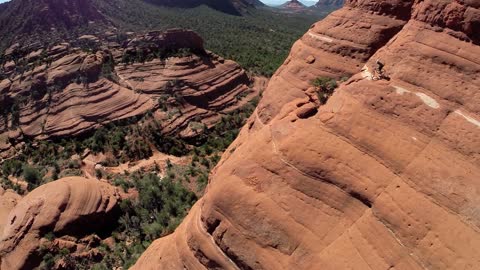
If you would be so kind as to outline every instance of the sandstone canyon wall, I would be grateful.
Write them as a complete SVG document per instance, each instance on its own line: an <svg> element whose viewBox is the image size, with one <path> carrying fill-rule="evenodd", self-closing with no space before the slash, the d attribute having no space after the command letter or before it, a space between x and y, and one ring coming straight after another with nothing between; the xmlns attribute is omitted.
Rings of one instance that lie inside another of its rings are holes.
<svg viewBox="0 0 480 270"><path fill-rule="evenodd" d="M257 109L212 174L206 194L194 207L175 233L154 242L139 260L134 269L480 269L480 264L480 57L480 5L478 1L456 0L390 0L386 1L347 0L345 7L313 26L294 46L289 57L272 79ZM352 77L338 88L325 105L320 106L310 82L318 76ZM377 58L385 63L385 70L388 80L372 80L372 74Z"/></svg>

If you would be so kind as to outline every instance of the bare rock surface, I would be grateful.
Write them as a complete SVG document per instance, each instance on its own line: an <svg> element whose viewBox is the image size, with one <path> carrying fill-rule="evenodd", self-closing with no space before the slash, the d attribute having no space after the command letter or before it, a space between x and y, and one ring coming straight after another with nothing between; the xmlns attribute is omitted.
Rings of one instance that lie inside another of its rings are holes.
<svg viewBox="0 0 480 270"><path fill-rule="evenodd" d="M476 1L393 0L389 1L349 0L343 8L315 25L295 44L289 57L270 82L257 110L212 173L206 194L194 207L175 233L154 242L132 269L480 269L480 181L480 85L479 6ZM353 76L338 88L325 105L320 106L312 96L311 80L320 76L339 77ZM374 80L373 72L377 58L384 62L386 79Z"/></svg>
<svg viewBox="0 0 480 270"><path fill-rule="evenodd" d="M38 264L41 259L37 253L43 238L48 233L53 233L57 236L68 235L81 238L94 230L97 231L108 228L110 222L114 221L119 197L117 189L108 184L95 180L78 177L68 177L43 185L36 189L20 200L10 213L3 228L3 234L0 241L0 247L1 269L9 270L18 269L31 269Z"/></svg>
<svg viewBox="0 0 480 270"><path fill-rule="evenodd" d="M3 230L7 222L7 218L10 212L16 205L21 198L21 196L16 193L12 190L5 190L2 188L0 188L0 232L3 232Z"/></svg>

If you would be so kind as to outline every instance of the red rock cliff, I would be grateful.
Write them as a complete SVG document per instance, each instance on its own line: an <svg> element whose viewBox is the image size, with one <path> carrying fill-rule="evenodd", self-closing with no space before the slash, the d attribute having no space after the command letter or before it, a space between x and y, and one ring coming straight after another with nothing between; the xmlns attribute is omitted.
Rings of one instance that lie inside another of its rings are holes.
<svg viewBox="0 0 480 270"><path fill-rule="evenodd" d="M22 48L17 44L8 49L7 53L12 60L0 66L0 73L5 74L0 79L0 152L10 147L4 138L9 137L14 143L22 141L24 137L39 139L58 137L76 136L95 129L107 123L137 117L156 110L154 117L162 124L162 133L184 137L191 137L196 135L189 124L197 120L208 126L214 125L223 114L236 109L244 105L258 94L249 88L250 80L245 71L236 63L204 50L202 38L190 30L173 29L164 32L154 31L126 40L122 45L86 35L75 41L78 46L90 43L90 47L98 46L102 48L95 53L87 52L68 43L63 43L50 48L40 48L31 52ZM162 51L166 56L154 56L154 52L158 54ZM157 110L161 103L166 108ZM181 101L175 102L175 97L180 97ZM131 58L126 64L127 55ZM142 54L145 59L140 60Z"/></svg>
<svg viewBox="0 0 480 270"><path fill-rule="evenodd" d="M346 6L315 25L295 44L289 57L272 79L258 108L213 173L205 196L194 207L186 219L174 234L154 242L139 260L134 269L480 269L480 70L480 5L478 1L454 0L392 0L386 1L350 0ZM319 106L310 81L319 76L340 77L354 75L339 87L325 105ZM378 58L385 63L385 74L390 80L373 80L371 73Z"/></svg>

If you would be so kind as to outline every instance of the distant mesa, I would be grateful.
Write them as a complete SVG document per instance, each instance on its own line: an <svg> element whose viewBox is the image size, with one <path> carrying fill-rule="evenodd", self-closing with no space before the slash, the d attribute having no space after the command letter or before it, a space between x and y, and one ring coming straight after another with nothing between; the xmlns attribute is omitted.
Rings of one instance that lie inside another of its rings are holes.
<svg viewBox="0 0 480 270"><path fill-rule="evenodd" d="M291 0L279 6L280 9L285 12L298 13L303 13L309 11L309 8L301 2L297 0Z"/></svg>
<svg viewBox="0 0 480 270"><path fill-rule="evenodd" d="M318 1L315 5L309 6L305 5L305 4L298 0L290 0L281 5L276 7L280 12L291 13L297 13L314 15L315 14L325 14L328 12L338 9L343 6L344 0L322 0Z"/></svg>
<svg viewBox="0 0 480 270"><path fill-rule="evenodd" d="M307 8L308 7L299 1L297 0L291 0L281 5L280 7L284 9L293 10L291 11L303 10Z"/></svg>

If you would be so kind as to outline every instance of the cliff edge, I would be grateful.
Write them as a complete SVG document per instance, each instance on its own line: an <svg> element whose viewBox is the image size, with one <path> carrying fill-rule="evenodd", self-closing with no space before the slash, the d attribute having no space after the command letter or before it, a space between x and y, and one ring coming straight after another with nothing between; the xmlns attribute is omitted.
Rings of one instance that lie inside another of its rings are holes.
<svg viewBox="0 0 480 270"><path fill-rule="evenodd" d="M480 269L480 264L480 99L480 5L478 1L446 0L392 0L388 1L347 0L345 7L313 26L294 46L289 57L272 79L256 111L211 175L206 195L197 203L175 233L154 242L132 269ZM339 86L325 104L320 103L311 82L317 77L350 78ZM382 79L375 78L374 72L377 59L385 64Z"/></svg>

